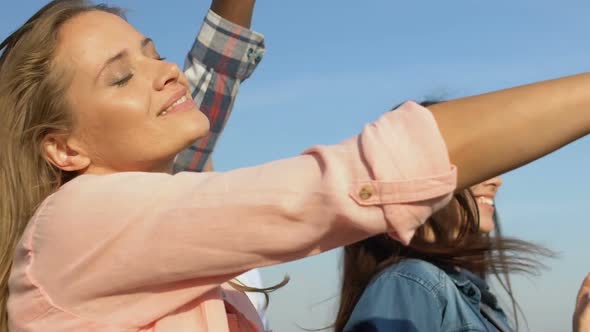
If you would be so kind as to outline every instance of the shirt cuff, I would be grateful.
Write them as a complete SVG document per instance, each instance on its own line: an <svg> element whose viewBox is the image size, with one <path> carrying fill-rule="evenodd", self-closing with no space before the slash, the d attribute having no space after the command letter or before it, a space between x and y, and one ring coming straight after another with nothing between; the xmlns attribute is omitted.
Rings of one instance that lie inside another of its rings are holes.
<svg viewBox="0 0 590 332"><path fill-rule="evenodd" d="M379 121L366 128L361 135L361 145L368 165L371 165L372 180L358 182L352 185L350 197L360 206L382 206L387 221L393 231L389 234L407 246L417 229L435 212L448 204L456 187L457 169L450 162L446 146L433 115L425 108L413 102L407 102L396 110L383 116L383 121ZM379 145L388 147L375 149Z"/></svg>
<svg viewBox="0 0 590 332"><path fill-rule="evenodd" d="M211 10L209 10L204 23L194 44L190 52L190 56L193 60L201 63L219 73L242 80L246 79L250 76L262 59L265 51L264 40L263 35L233 23L221 17Z"/></svg>

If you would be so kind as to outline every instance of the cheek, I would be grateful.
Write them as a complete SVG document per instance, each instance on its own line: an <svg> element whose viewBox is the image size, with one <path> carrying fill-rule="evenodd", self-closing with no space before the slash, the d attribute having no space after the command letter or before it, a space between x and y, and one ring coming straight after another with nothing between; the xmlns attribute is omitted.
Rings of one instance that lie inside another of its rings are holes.
<svg viewBox="0 0 590 332"><path fill-rule="evenodd" d="M126 98L116 97L108 97L95 95L88 98L85 102L74 105L79 114L79 127L89 148L97 154L107 156L126 146L131 150L138 140L141 141L140 135L153 132L153 121L148 114L148 104L145 97Z"/></svg>
<svg viewBox="0 0 590 332"><path fill-rule="evenodd" d="M100 131L113 133L127 130L133 128L140 127L151 119L148 114L149 106L149 99L141 96L133 97L97 96L98 97L88 101L86 105L77 105L85 110L85 116L89 128L93 128Z"/></svg>

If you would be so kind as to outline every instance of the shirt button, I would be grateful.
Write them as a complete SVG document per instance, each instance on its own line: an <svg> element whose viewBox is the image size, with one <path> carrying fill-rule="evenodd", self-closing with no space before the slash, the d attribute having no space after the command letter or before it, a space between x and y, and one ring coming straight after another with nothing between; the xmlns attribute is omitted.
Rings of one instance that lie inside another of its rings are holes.
<svg viewBox="0 0 590 332"><path fill-rule="evenodd" d="M369 185L367 185L362 187L359 193L359 197L363 200L367 200L371 198L373 196L374 192L373 187Z"/></svg>

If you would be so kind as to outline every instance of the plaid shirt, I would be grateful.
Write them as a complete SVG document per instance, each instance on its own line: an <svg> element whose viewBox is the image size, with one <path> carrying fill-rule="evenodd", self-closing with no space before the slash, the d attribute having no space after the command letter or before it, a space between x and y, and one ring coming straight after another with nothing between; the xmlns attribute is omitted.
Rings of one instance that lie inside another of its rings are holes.
<svg viewBox="0 0 590 332"><path fill-rule="evenodd" d="M207 15L203 25L185 61L185 74L189 82L193 97L200 110L208 116L211 124L209 134L198 140L187 149L181 152L177 157L174 164L174 172L187 171L202 171L216 144L231 113L241 82L250 76L261 60L265 50L264 45L264 39L262 35L230 22L224 19L210 10Z"/></svg>

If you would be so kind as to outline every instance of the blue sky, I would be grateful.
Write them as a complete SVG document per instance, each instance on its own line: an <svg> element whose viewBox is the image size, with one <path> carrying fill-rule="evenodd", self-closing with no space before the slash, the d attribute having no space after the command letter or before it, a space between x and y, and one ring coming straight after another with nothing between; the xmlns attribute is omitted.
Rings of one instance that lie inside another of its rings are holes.
<svg viewBox="0 0 590 332"><path fill-rule="evenodd" d="M278 1L258 0L253 27L266 35L267 54L251 80L245 83L237 102L234 115L218 147L215 158L217 168L223 170L255 164L296 154L313 144L335 143L358 132L361 127L403 100L429 97L454 98L566 75L590 71L590 19L590 2L581 0L553 1L542 0L496 1L469 0L361 1ZM588 215L590 178L587 171L590 167L590 139L585 138L548 157L506 175L497 202L506 233L543 244L561 253L559 259L544 261L551 268L535 278L515 277L516 294L528 318L531 331L569 331L575 293L580 282L590 270L590 221ZM338 250L317 257L264 269L262 275L269 285L289 273L292 282L272 297L270 308L271 323L276 331L298 331L297 327L318 328L330 323L338 290ZM170 0L165 2L121 0L109 2L127 8L130 21L155 41L161 54L180 64L192 42L209 1ZM12 1L3 7L0 31L2 39L47 1Z"/></svg>

